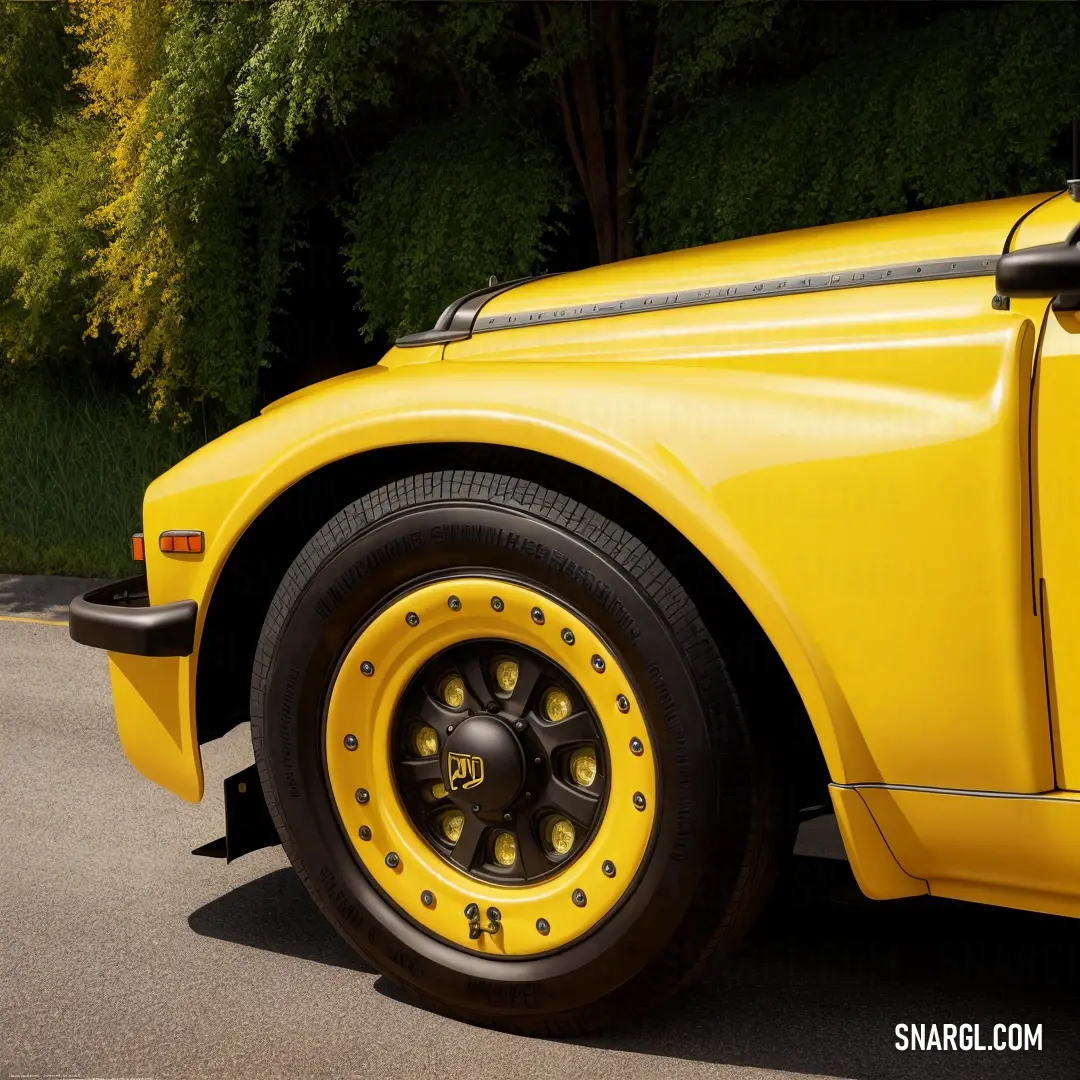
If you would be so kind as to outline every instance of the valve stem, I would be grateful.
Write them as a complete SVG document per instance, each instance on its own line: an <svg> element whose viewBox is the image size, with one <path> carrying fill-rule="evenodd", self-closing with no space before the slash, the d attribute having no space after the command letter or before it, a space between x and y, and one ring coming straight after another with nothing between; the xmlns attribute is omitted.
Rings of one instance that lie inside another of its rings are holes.
<svg viewBox="0 0 1080 1080"><path fill-rule="evenodd" d="M465 909L465 915L469 922L469 936L471 940L477 940L485 933L495 935L501 930L501 913L496 907L487 908L488 923L486 927L480 925L480 910L478 904L470 903Z"/></svg>

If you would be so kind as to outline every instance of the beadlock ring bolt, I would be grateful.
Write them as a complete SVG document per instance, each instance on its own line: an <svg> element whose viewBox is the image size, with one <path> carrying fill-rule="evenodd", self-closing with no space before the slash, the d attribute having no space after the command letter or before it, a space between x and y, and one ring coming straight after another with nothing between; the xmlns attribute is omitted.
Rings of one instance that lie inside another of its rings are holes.
<svg viewBox="0 0 1080 1080"><path fill-rule="evenodd" d="M374 665L369 661L365 661L361 663L360 668L361 672L366 676L371 677L374 673Z"/></svg>
<svg viewBox="0 0 1080 1080"><path fill-rule="evenodd" d="M550 924L545 918L539 918L536 922L536 928L539 933L546 936L550 931Z"/></svg>
<svg viewBox="0 0 1080 1080"><path fill-rule="evenodd" d="M347 750L354 751L358 748L358 741L356 735L349 733L344 738L344 745Z"/></svg>
<svg viewBox="0 0 1080 1080"><path fill-rule="evenodd" d="M627 713L631 707L628 698L622 694L616 696L616 704L619 711L623 713Z"/></svg>
<svg viewBox="0 0 1080 1080"><path fill-rule="evenodd" d="M598 655L594 655L591 661L593 669L598 673L602 673L605 671L606 667L605 661Z"/></svg>
<svg viewBox="0 0 1080 1080"><path fill-rule="evenodd" d="M632 753L636 756L642 756L644 748L642 742L638 737L633 737L630 741L629 747Z"/></svg>
<svg viewBox="0 0 1080 1080"><path fill-rule="evenodd" d="M368 791L363 788L358 788L355 794L356 800L359 804L368 804L370 796Z"/></svg>
<svg viewBox="0 0 1080 1080"><path fill-rule="evenodd" d="M574 890L572 897L572 901L577 907L585 907L587 903L586 893L581 889L579 888Z"/></svg>
<svg viewBox="0 0 1080 1080"><path fill-rule="evenodd" d="M396 852L390 851L385 858L385 864L392 869L396 869L400 864L400 858Z"/></svg>
<svg viewBox="0 0 1080 1080"><path fill-rule="evenodd" d="M426 890L421 893L421 902L424 906L429 908L433 906L434 902L434 896L432 892L428 890Z"/></svg>
<svg viewBox="0 0 1080 1080"><path fill-rule="evenodd" d="M575 636L572 630L568 628L564 628L561 633L562 640L568 645L573 645L575 642Z"/></svg>
<svg viewBox="0 0 1080 1080"><path fill-rule="evenodd" d="M520 732L524 731L526 726L524 722L525 721L517 720L514 725L516 731Z"/></svg>
<svg viewBox="0 0 1080 1080"><path fill-rule="evenodd" d="M538 607L533 607L531 611L531 617L535 624L541 625L544 623L545 619L543 611Z"/></svg>
<svg viewBox="0 0 1080 1080"><path fill-rule="evenodd" d="M370 841L372 835L370 827L365 825L360 827L358 832L359 838L363 841Z"/></svg>
<svg viewBox="0 0 1080 1080"><path fill-rule="evenodd" d="M637 810L642 811L646 808L646 800L644 795L640 792L635 792L633 796L633 804Z"/></svg>
<svg viewBox="0 0 1080 1080"><path fill-rule="evenodd" d="M455 595L451 595L448 599L447 603L450 610L455 611L455 612L460 610L462 605L460 598Z"/></svg>
<svg viewBox="0 0 1080 1080"><path fill-rule="evenodd" d="M493 596L491 599L491 606L494 611L498 612L502 612L505 606L503 600L497 596Z"/></svg>
<svg viewBox="0 0 1080 1080"><path fill-rule="evenodd" d="M413 627L417 626L420 621L418 614L410 611L406 616L405 620L408 626Z"/></svg>
<svg viewBox="0 0 1080 1080"><path fill-rule="evenodd" d="M602 865L602 871L604 875L610 878L614 877L616 872L615 864L610 860L605 860Z"/></svg>

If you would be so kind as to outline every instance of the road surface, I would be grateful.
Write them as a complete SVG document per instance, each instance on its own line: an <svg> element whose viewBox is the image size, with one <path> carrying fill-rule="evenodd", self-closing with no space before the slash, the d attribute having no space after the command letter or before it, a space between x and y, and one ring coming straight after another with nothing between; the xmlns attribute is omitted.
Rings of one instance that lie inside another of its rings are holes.
<svg viewBox="0 0 1080 1080"><path fill-rule="evenodd" d="M280 848L258 851L234 863L192 857L190 849L222 833L221 779L252 761L246 725L204 748L208 795L200 805L189 805L142 779L125 761L115 733L104 656L71 642L63 626L0 619L0 1077L197 1078L405 1077L513 1080L520 1078L756 1078L801 1075L890 1080L906 1078L1072 1078L1080 1075L1080 922L931 900L874 904L857 896L846 862L800 857L791 885L760 929L723 971L627 1030L575 1040L527 1039L474 1028L421 1011L402 999L393 985L358 962L327 927L291 872ZM905 1022L923 1023L1042 1024L1042 1052L898 1052L893 1028ZM836 854L829 817L803 835L802 849Z"/></svg>

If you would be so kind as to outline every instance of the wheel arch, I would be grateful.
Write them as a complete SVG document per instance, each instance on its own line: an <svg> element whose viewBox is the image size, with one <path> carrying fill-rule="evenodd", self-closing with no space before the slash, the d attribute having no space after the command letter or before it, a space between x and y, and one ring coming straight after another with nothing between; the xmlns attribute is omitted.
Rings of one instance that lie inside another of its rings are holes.
<svg viewBox="0 0 1080 1080"><path fill-rule="evenodd" d="M745 707L768 716L771 739L794 782L793 794L801 806L829 802L825 787L830 779L841 779L829 754L833 733L822 738L783 658L756 616L711 561L679 530L642 499L595 472L537 451L487 443L426 443L369 450L326 463L284 489L258 513L232 547L211 593L199 648L195 689L195 716L199 744L210 741L247 719L249 676L262 623L276 589L292 561L314 533L339 510L368 491L403 475L434 469L472 469L518 476L581 501L627 528L652 548L691 594L719 647Z"/></svg>

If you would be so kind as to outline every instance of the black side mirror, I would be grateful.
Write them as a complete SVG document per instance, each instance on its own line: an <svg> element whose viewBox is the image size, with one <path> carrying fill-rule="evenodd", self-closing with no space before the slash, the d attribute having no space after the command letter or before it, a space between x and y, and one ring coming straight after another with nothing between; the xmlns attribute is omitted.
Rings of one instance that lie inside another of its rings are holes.
<svg viewBox="0 0 1080 1080"><path fill-rule="evenodd" d="M1018 298L1047 298L1080 294L1080 249L1075 232L1065 242L1036 246L1004 254L998 260L996 271L996 290L999 295Z"/></svg>

